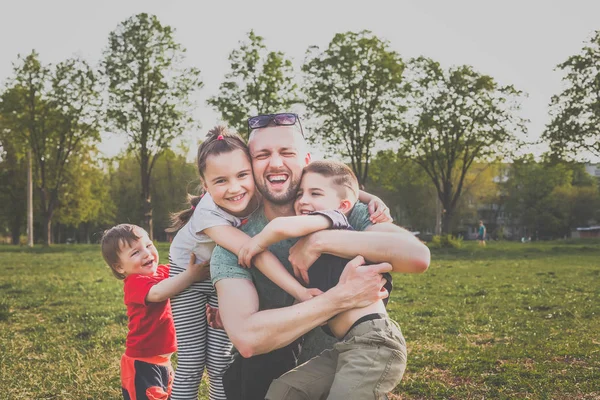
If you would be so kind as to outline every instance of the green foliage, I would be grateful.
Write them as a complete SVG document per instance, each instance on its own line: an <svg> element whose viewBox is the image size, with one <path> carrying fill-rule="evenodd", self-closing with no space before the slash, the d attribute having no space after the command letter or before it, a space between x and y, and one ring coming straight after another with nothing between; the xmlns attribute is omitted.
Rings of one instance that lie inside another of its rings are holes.
<svg viewBox="0 0 600 400"><path fill-rule="evenodd" d="M136 201L142 215L141 224L152 233L151 174L157 159L171 144L173 140L183 134L192 124L193 120L190 113L194 105L191 99L194 91L202 87L199 69L183 67L185 49L174 40L174 31L170 26L162 25L156 16L142 13L133 16L119 24L116 30L110 33L108 48L104 51L103 72L108 82L109 99L107 113L107 117L114 131L127 135L129 139L129 150L133 152L138 160L141 171L140 199Z"/></svg>
<svg viewBox="0 0 600 400"><path fill-rule="evenodd" d="M428 247L432 249L440 249L444 248L457 249L461 249L463 246L463 237L456 237L452 235L448 234L439 236L437 235L433 236L431 241L427 243Z"/></svg>
<svg viewBox="0 0 600 400"><path fill-rule="evenodd" d="M571 228L578 226L587 226L588 222L598 217L598 210L600 210L600 196L595 180L581 174L582 165L546 160L537 163L530 154L516 159L509 170L508 179L504 185L506 193L506 211L522 226L526 227L527 233L535 237L552 238L568 236Z"/></svg>
<svg viewBox="0 0 600 400"><path fill-rule="evenodd" d="M565 73L563 80L565 88L562 92L552 97L550 108L551 121L547 126L543 136L549 143L552 151L557 157L576 156L583 151L588 151L600 157L600 31L596 31L589 41L579 54L572 56L556 67Z"/></svg>
<svg viewBox="0 0 600 400"><path fill-rule="evenodd" d="M56 222L66 225L75 226L82 224L92 224L96 226L105 226L113 221L116 210L115 203L110 194L109 188L108 175L103 169L98 167L98 157L92 157L90 153L82 153L71 164L72 168L67 171L71 184L62 191L60 199L60 206L56 214Z"/></svg>
<svg viewBox="0 0 600 400"><path fill-rule="evenodd" d="M430 231L435 223L436 197L435 189L429 178L417 164L407 159L401 153L388 150L377 152L370 164L370 180L366 190L377 194L389 207L395 222L405 227L420 231Z"/></svg>
<svg viewBox="0 0 600 400"><path fill-rule="evenodd" d="M454 213L464 189L465 179L474 162L490 162L500 155L507 155L516 141L515 132L525 131L524 120L516 115L520 108L518 100L521 93L510 86L499 86L492 77L480 74L468 66L459 66L444 70L438 62L420 56L409 63L407 107L410 111L401 125L401 133L405 155L419 164L426 172L435 186L440 200L445 211L442 225L445 233L452 230Z"/></svg>
<svg viewBox="0 0 600 400"><path fill-rule="evenodd" d="M159 240L166 241L165 229L170 225L169 214L187 207L186 199L187 193L198 194L199 181L194 165L187 162L184 156L176 154L168 149L161 158L157 161L153 175L151 179L152 197L154 201L154 236ZM129 154L121 157L110 167L108 180L110 196L115 203L116 211L111 224L126 223L136 223L142 216L138 207L140 188L139 170L136 159Z"/></svg>
<svg viewBox="0 0 600 400"><path fill-rule="evenodd" d="M239 48L232 51L229 57L232 69L225 76L225 80L220 84L219 94L208 99L207 103L220 113L222 118L228 125L247 139L247 118L254 115L274 113L288 111L298 100L294 69L291 60L285 57L283 52L268 51L262 36L256 35L252 29L248 34L247 41L240 42Z"/></svg>
<svg viewBox="0 0 600 400"><path fill-rule="evenodd" d="M311 116L318 118L319 124L314 129L315 134L310 138L315 142L323 145L326 151L337 153L350 160L351 165L360 183L365 185L369 172L369 166L374 145L383 140L390 141L397 137L396 127L401 109L397 103L404 93L402 85L404 65L399 55L391 50L388 42L380 39L369 31L337 33L323 52L317 47L311 47L308 52L306 61L302 68L305 76L304 92L306 96L306 106Z"/></svg>
<svg viewBox="0 0 600 400"><path fill-rule="evenodd" d="M10 232L11 240L12 244L18 244L20 235L24 228L26 219L26 211L27 201L26 197L27 171L27 160L22 156L23 152L20 148L19 137L16 135L11 135L11 129L3 124L2 114L0 113L0 205L0 233Z"/></svg>
<svg viewBox="0 0 600 400"><path fill-rule="evenodd" d="M35 179L34 184L37 188L41 210L44 220L44 238L47 245L51 242L51 222L58 203L62 188L69 184L66 172L70 167L73 156L87 150L99 140L99 114L100 99L96 74L85 61L78 59L70 59L53 66L41 64L37 52L33 51L27 56L19 59L14 66L14 75L9 82L9 86L2 94L0 110L3 116L3 125L25 145L16 147L21 151L31 150L33 157Z"/></svg>

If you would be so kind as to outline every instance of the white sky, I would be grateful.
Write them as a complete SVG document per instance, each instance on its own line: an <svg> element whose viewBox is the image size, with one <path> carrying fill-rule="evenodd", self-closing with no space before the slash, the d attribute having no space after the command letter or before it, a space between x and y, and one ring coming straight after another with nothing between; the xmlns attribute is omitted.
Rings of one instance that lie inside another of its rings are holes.
<svg viewBox="0 0 600 400"><path fill-rule="evenodd" d="M139 12L155 13L162 23L176 28L176 39L188 50L188 63L201 69L205 87L199 92L197 116L204 130L192 134L193 144L218 121L218 115L205 104L205 98L215 94L229 66L227 57L251 28L265 38L268 49L284 51L300 67L307 48L312 44L325 48L335 33L368 29L391 42L391 46L405 59L422 55L433 58L445 66L470 64L479 72L491 75L502 84L512 84L530 95L523 100L523 117L530 119L529 140L537 140L548 120L547 110L550 97L561 90L561 74L553 69L557 64L579 51L595 30L600 30L600 0L545 1L529 0L486 1L482 0L361 1L305 0L290 2L265 0L243 1L114 1L56 0L50 1L0 0L0 82L4 83L12 73L11 63L21 54L38 51L43 62L57 63L77 53L92 63L97 63L107 43L108 34L123 20ZM114 155L123 147L123 140L108 134L101 147L107 155Z"/></svg>

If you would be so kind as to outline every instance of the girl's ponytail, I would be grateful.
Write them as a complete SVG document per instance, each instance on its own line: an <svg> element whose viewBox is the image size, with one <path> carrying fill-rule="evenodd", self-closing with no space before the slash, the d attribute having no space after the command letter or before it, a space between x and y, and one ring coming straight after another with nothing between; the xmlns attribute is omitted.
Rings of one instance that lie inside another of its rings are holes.
<svg viewBox="0 0 600 400"><path fill-rule="evenodd" d="M180 229L189 221L192 216L194 212L195 208L200 201L203 195L195 196L188 194L187 199L190 207L175 213L171 213L170 216L171 226L165 230L165 232L172 233L176 232Z"/></svg>

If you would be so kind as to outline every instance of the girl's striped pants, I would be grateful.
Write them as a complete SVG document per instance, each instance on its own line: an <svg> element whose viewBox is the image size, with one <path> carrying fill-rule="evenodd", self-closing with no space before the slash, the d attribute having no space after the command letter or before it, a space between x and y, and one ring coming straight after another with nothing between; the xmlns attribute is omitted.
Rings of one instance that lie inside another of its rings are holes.
<svg viewBox="0 0 600 400"><path fill-rule="evenodd" d="M208 326L205 310L207 303L214 307L218 307L217 296L210 280L195 283L175 297L171 298L171 305L176 331L178 351L177 356L177 362L171 400L197 400L199 387L205 367L207 371L210 383L209 394L210 400L226 400L222 383L222 376L231 359L231 344L224 330L214 329ZM170 277L181 273L184 269L171 263L170 270Z"/></svg>

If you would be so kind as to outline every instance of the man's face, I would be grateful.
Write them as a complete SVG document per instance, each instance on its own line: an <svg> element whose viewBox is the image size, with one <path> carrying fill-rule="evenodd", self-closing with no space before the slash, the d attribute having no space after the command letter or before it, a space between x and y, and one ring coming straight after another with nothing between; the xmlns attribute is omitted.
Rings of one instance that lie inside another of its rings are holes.
<svg viewBox="0 0 600 400"><path fill-rule="evenodd" d="M303 138L295 126L275 126L258 129L253 132L248 143L252 159L253 172L256 186L267 201L281 205L290 203L294 200L299 186L303 168L310 161L310 157L304 150Z"/></svg>

